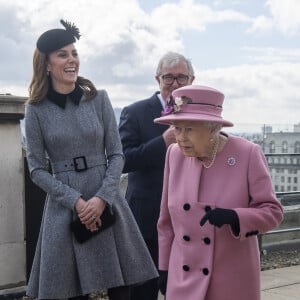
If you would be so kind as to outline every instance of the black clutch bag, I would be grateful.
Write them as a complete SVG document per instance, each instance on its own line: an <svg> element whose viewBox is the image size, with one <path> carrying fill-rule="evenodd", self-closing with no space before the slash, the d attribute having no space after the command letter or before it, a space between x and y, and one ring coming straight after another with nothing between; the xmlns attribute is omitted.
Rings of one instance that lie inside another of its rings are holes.
<svg viewBox="0 0 300 300"><path fill-rule="evenodd" d="M115 221L115 214L111 212L110 208L107 205L101 216L102 225L98 227L98 230L96 231L91 232L90 230L87 230L84 224L82 224L79 218L71 222L71 230L73 233L76 239L79 243L83 243L91 238L96 235L97 235L104 230L109 227L113 225Z"/></svg>

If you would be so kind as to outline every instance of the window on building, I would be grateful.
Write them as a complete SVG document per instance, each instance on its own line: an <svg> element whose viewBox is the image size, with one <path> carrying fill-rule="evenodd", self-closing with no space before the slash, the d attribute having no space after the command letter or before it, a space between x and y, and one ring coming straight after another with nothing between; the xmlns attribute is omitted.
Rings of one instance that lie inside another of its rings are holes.
<svg viewBox="0 0 300 300"><path fill-rule="evenodd" d="M271 141L269 145L269 152L271 153L275 153L275 142L273 141Z"/></svg>
<svg viewBox="0 0 300 300"><path fill-rule="evenodd" d="M294 153L300 153L300 142L298 141L296 142L295 143L295 147L294 145L295 149L294 147Z"/></svg>
<svg viewBox="0 0 300 300"><path fill-rule="evenodd" d="M282 144L282 153L288 153L288 143L285 141L283 141Z"/></svg>
<svg viewBox="0 0 300 300"><path fill-rule="evenodd" d="M294 183L298 183L298 178L296 177L294 177Z"/></svg>

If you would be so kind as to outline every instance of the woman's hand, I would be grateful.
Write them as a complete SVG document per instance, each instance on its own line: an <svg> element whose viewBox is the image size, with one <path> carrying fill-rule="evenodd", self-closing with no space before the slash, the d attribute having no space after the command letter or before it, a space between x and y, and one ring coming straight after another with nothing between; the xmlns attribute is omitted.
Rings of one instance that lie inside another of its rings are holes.
<svg viewBox="0 0 300 300"><path fill-rule="evenodd" d="M240 227L239 218L235 210L230 209L216 208L215 209L209 210L200 221L200 226L203 226L207 221L211 224L216 226L220 228L221 227L225 224L229 224L231 227L235 235L238 236L240 232Z"/></svg>
<svg viewBox="0 0 300 300"><path fill-rule="evenodd" d="M85 206L87 205L86 201L82 198L80 197L77 201L75 205L76 212L79 214L80 212L84 210Z"/></svg>
<svg viewBox="0 0 300 300"><path fill-rule="evenodd" d="M98 197L95 196L84 203L86 204L79 212L78 210L78 215L82 223L85 224L86 228L91 231L95 231L99 229L97 228L102 224L101 220L101 216L106 205L106 202L102 199Z"/></svg>

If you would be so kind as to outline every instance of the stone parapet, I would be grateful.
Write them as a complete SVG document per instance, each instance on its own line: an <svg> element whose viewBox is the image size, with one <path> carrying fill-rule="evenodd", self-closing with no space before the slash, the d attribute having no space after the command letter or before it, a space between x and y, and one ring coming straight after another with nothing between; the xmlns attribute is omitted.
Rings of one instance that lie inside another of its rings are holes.
<svg viewBox="0 0 300 300"><path fill-rule="evenodd" d="M0 122L2 121L6 121L19 120L23 118L24 114L24 104L27 98L25 97L20 97L9 95L0 95Z"/></svg>
<svg viewBox="0 0 300 300"><path fill-rule="evenodd" d="M0 248L0 290L7 288L23 285L26 280L26 258L25 235L24 190L24 172L23 163L22 140L20 125L20 120L24 115L24 107L25 97L17 97L9 95L0 95L0 139L1 143L0 152Z"/></svg>

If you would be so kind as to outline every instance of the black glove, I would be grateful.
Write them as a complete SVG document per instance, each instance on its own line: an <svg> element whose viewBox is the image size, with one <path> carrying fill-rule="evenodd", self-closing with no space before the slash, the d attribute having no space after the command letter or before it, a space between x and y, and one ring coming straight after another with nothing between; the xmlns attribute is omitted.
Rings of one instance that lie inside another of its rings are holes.
<svg viewBox="0 0 300 300"><path fill-rule="evenodd" d="M158 281L159 289L160 290L162 295L165 295L166 293L167 283L168 275L168 271L163 271L159 270L159 277Z"/></svg>
<svg viewBox="0 0 300 300"><path fill-rule="evenodd" d="M216 208L207 212L201 220L199 225L203 226L208 220L210 222L209 223L216 226L220 228L222 225L227 224L231 225L231 227L235 235L238 235L240 231L239 219L237 214L234 210L228 209Z"/></svg>

